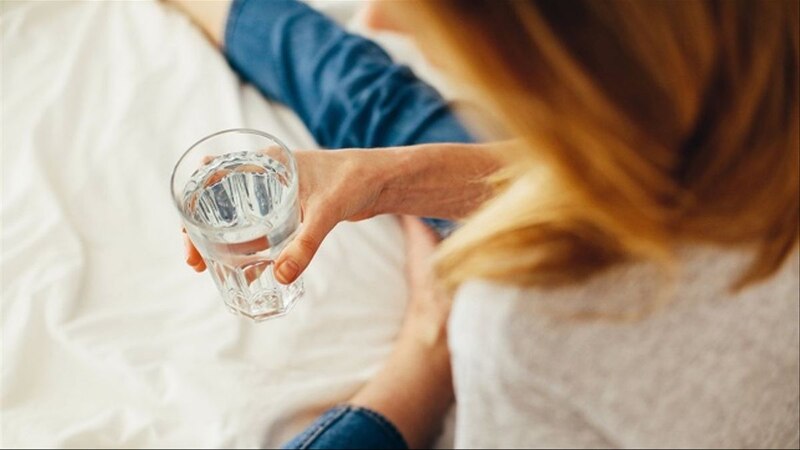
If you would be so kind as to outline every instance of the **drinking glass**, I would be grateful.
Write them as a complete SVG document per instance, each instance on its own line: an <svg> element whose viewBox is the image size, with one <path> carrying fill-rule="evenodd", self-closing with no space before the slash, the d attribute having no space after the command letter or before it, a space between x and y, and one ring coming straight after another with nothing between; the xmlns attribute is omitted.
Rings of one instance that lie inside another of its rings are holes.
<svg viewBox="0 0 800 450"><path fill-rule="evenodd" d="M277 138L267 133L250 129L231 129L215 133L202 139L190 147L177 162L171 178L171 188L174 201L182 216L186 231L199 251L228 308L233 312L258 321L286 314L303 294L302 278L288 285L279 284L274 277L274 260L296 233L300 223L297 167L291 151Z"/></svg>

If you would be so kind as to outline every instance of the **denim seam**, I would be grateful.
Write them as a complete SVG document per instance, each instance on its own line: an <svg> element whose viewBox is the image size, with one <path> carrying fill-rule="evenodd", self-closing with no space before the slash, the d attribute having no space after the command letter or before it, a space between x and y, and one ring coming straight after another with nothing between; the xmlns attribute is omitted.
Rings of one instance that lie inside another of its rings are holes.
<svg viewBox="0 0 800 450"><path fill-rule="evenodd" d="M312 428L308 430L309 435L298 444L298 449L308 449L316 439L333 425L337 421L352 409L346 406L340 408L337 412L328 419L319 423Z"/></svg>
<svg viewBox="0 0 800 450"><path fill-rule="evenodd" d="M408 446L404 438L394 424L384 417L376 412L366 408L358 407L351 407L355 411L362 412L374 420L386 433L399 441L403 447L408 448Z"/></svg>
<svg viewBox="0 0 800 450"><path fill-rule="evenodd" d="M229 44L233 42L233 38L241 15L247 0L234 0L228 12L228 20L226 21L224 37L222 45L224 53L228 53Z"/></svg>

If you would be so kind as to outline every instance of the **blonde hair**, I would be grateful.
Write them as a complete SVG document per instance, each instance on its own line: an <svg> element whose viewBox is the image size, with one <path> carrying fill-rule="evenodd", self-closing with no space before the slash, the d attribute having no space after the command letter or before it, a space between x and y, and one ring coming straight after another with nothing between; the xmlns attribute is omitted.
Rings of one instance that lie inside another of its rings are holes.
<svg viewBox="0 0 800 450"><path fill-rule="evenodd" d="M659 2L611 0L556 1L438 0L425 2L386 2L395 18L413 24L418 40L451 75L470 86L519 141L504 152L509 166L492 180L498 193L441 246L438 266L441 278L451 288L469 279L480 278L521 285L546 285L574 283L622 261L641 259L669 262L676 244L692 242L755 246L757 256L733 288L770 276L798 244L800 205L800 116L798 112L798 1L703 1Z"/></svg>

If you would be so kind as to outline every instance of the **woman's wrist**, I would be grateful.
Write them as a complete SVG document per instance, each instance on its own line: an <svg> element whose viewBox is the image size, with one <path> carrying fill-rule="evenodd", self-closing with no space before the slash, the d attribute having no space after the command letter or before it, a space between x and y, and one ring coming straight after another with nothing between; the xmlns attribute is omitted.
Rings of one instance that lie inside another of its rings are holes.
<svg viewBox="0 0 800 450"><path fill-rule="evenodd" d="M376 202L377 214L400 213L407 208L406 201L403 194L411 187L407 184L415 179L415 172L420 170L419 164L421 163L417 154L408 148L388 148L377 150L374 154L377 179L376 185L378 194Z"/></svg>
<svg viewBox="0 0 800 450"><path fill-rule="evenodd" d="M375 184L378 193L375 206L376 214L390 213L434 217L445 219L460 219L469 214L491 195L491 189L484 178L499 168L500 164L490 145L482 144L455 144L443 143L389 148L369 151L374 159L368 163L377 176Z"/></svg>

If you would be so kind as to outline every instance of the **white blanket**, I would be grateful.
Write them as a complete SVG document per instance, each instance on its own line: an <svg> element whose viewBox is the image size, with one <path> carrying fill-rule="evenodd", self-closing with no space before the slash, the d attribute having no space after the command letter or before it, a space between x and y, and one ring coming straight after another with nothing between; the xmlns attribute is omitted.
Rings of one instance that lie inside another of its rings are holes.
<svg viewBox="0 0 800 450"><path fill-rule="evenodd" d="M313 141L291 111L267 102L251 87L242 86L224 60L185 17L157 2L7 2L2 2L2 302L2 441L3 447L249 447L278 445L327 407L348 397L376 370L390 349L405 307L402 234L394 218L383 217L356 224L341 224L327 239L305 276L306 295L287 317L258 324L227 313L208 274L197 275L184 264L179 219L169 196L168 176L179 155L197 138L228 127L252 127L278 135L294 148L313 148Z"/></svg>

